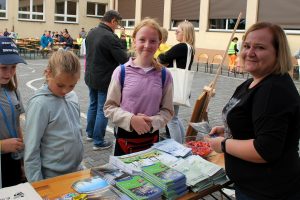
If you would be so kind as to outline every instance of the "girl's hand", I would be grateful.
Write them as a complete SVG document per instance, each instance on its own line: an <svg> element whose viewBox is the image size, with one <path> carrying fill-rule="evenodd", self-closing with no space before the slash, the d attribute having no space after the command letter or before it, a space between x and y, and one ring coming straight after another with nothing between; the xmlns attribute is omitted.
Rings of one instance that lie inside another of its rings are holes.
<svg viewBox="0 0 300 200"><path fill-rule="evenodd" d="M14 153L20 151L24 149L24 145L22 139L18 138L11 138L7 139L1 140L1 151L4 153L12 153L12 152Z"/></svg>
<svg viewBox="0 0 300 200"><path fill-rule="evenodd" d="M216 126L212 128L209 134L209 136L215 136L213 137L218 136L224 137L224 130L225 130L224 126Z"/></svg>
<svg viewBox="0 0 300 200"><path fill-rule="evenodd" d="M134 115L131 119L130 123L133 129L140 135L144 134L150 131L151 125L151 118L145 115L137 114L139 115Z"/></svg>
<svg viewBox="0 0 300 200"><path fill-rule="evenodd" d="M218 153L222 153L221 147L221 143L224 139L224 137L217 137L213 138L209 137L207 137L206 136L205 141L209 142L210 146L214 151Z"/></svg>

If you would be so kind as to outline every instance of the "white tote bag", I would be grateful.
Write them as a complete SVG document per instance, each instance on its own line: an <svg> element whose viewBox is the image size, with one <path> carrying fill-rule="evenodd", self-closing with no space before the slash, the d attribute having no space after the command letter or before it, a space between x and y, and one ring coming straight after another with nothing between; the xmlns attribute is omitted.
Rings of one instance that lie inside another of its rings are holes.
<svg viewBox="0 0 300 200"><path fill-rule="evenodd" d="M189 98L191 93L191 89L195 71L192 71L188 70L192 55L192 48L188 43L187 45L188 49L186 65L186 68L184 69L177 68L176 60L174 58L173 63L173 68L169 68L167 69L171 72L173 79L174 90L173 103L175 105L180 105L190 107L190 103Z"/></svg>

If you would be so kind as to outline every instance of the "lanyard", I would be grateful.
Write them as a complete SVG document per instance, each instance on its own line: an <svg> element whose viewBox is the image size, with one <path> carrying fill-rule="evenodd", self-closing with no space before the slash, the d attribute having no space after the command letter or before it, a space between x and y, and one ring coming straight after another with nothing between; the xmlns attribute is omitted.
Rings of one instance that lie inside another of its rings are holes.
<svg viewBox="0 0 300 200"><path fill-rule="evenodd" d="M8 118L3 108L0 103L0 110L2 113L3 118L7 128L11 137L16 138L17 138L16 127L15 113L14 108L10 97L7 93L5 88L4 91L4 92L6 96L9 103L12 115L12 121L13 127L11 127L10 122L9 124Z"/></svg>

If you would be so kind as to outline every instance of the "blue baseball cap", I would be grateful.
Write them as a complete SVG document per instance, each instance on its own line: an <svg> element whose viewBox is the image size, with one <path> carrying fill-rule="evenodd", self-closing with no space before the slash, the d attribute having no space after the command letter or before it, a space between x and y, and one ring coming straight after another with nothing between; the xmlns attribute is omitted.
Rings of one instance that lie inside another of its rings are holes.
<svg viewBox="0 0 300 200"><path fill-rule="evenodd" d="M2 37L1 35L0 40L0 64L5 65L11 65L21 63L27 64L25 60L20 56L19 55L18 50L16 45L12 39L8 37Z"/></svg>

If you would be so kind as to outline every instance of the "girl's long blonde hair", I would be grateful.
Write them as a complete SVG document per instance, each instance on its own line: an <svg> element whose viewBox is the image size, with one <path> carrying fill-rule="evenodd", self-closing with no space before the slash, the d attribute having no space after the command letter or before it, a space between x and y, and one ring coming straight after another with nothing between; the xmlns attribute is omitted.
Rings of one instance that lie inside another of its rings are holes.
<svg viewBox="0 0 300 200"><path fill-rule="evenodd" d="M192 46L193 50L195 50L195 32L194 27L192 23L188 21L181 21L183 22L179 23L178 28L181 28L183 32L183 42L187 43Z"/></svg>

